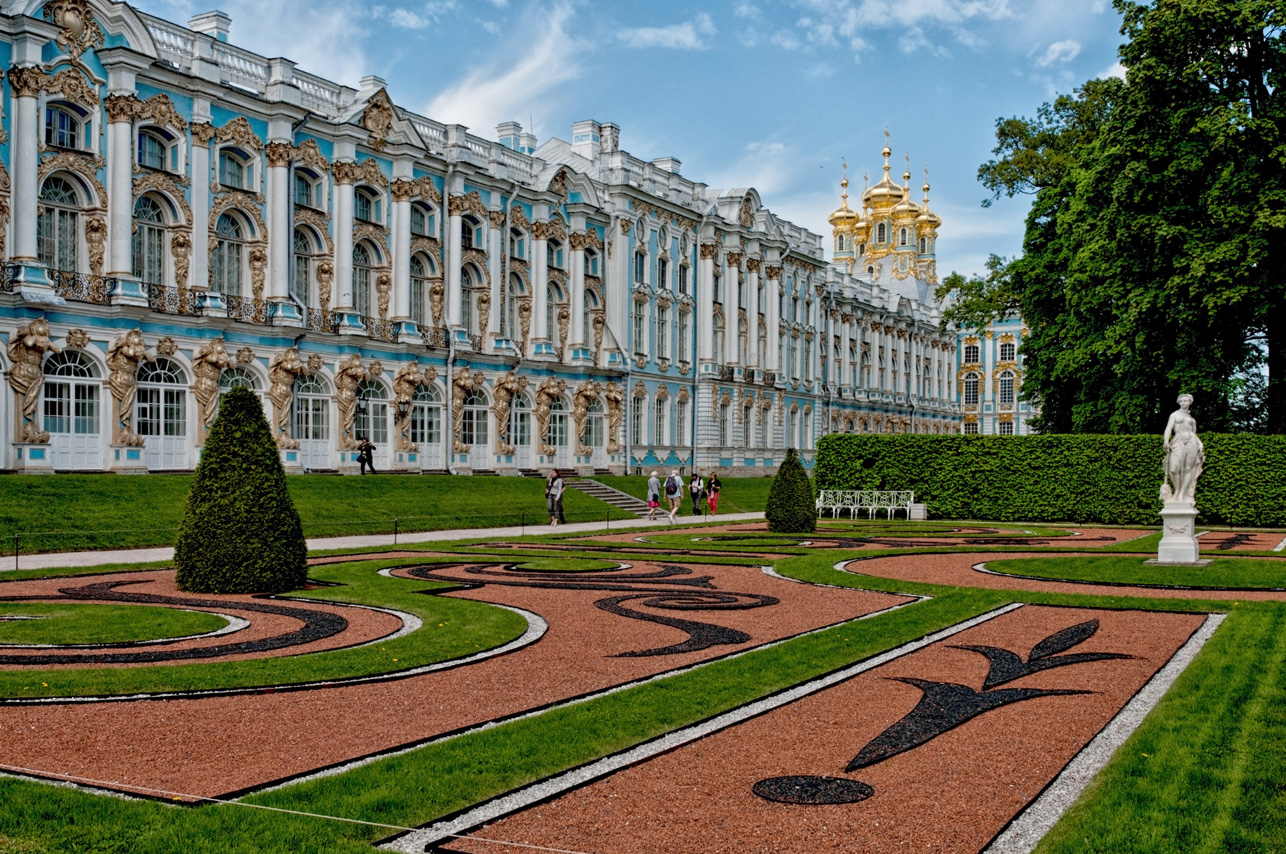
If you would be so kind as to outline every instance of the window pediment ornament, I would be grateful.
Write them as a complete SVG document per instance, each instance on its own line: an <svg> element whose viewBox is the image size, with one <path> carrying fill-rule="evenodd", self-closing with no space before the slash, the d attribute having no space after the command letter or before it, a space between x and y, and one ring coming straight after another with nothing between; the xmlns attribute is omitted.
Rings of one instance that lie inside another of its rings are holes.
<svg viewBox="0 0 1286 854"><path fill-rule="evenodd" d="M437 206L441 205L442 197L431 177L426 175L414 180L403 178L393 182L390 187L394 199L400 201L421 200Z"/></svg>
<svg viewBox="0 0 1286 854"><path fill-rule="evenodd" d="M326 254L333 256L334 252L334 246L329 227L329 217L319 211L311 209L300 208L295 211L294 219L297 225L304 224L312 227L322 238L326 245Z"/></svg>
<svg viewBox="0 0 1286 854"><path fill-rule="evenodd" d="M437 269L441 268L440 242L435 238L418 236L412 238L410 248L411 254L424 253L428 255L432 258Z"/></svg>
<svg viewBox="0 0 1286 854"><path fill-rule="evenodd" d="M355 242L365 239L375 243L379 248L386 263L389 256L387 229L368 222L358 222L354 224L353 236Z"/></svg>
<svg viewBox="0 0 1286 854"><path fill-rule="evenodd" d="M164 194L182 210L185 224L190 226L193 222L193 215L180 184L176 178L162 173L149 171L136 176L133 181L133 200L137 200L144 192L155 191Z"/></svg>
<svg viewBox="0 0 1286 854"><path fill-rule="evenodd" d="M526 215L521 205L517 204L513 204L510 209L509 214L509 220L511 228L516 228L525 231L531 231L531 224Z"/></svg>
<svg viewBox="0 0 1286 854"><path fill-rule="evenodd" d="M63 170L74 174L86 182L93 188L96 198L91 201L90 208L103 209L107 208L108 198L105 188L97 176L97 170L105 165L100 158L69 151L46 152L39 165L37 177L37 186L41 185L47 176L56 171Z"/></svg>
<svg viewBox="0 0 1286 854"><path fill-rule="evenodd" d="M656 395L656 399L662 401L668 401L670 398L670 393L667 385L661 384L658 388Z"/></svg>
<svg viewBox="0 0 1286 854"><path fill-rule="evenodd" d="M642 398L646 398L647 394L647 389L642 380L638 380L633 389L633 397L637 399Z"/></svg>
<svg viewBox="0 0 1286 854"><path fill-rule="evenodd" d="M62 28L55 39L58 47L79 64L81 55L91 47L101 47L105 40L105 35L95 20L88 0L47 0L43 8L44 18Z"/></svg>
<svg viewBox="0 0 1286 854"><path fill-rule="evenodd" d="M532 234L534 239L545 240L557 239L563 241L567 241L567 234L563 224L557 219L546 222L537 222L532 225Z"/></svg>
<svg viewBox="0 0 1286 854"><path fill-rule="evenodd" d="M569 182L570 174L568 169L564 168L555 173L548 186L548 191L562 199L567 199L569 192Z"/></svg>
<svg viewBox="0 0 1286 854"><path fill-rule="evenodd" d="M237 116L216 130L215 138L219 143L233 145L249 151L260 151L264 146L262 139L255 134L248 120L243 116Z"/></svg>
<svg viewBox="0 0 1286 854"><path fill-rule="evenodd" d="M483 220L488 219L489 211L487 207L482 201L478 191L474 190L466 194L451 194L449 204L449 216L459 216L469 213Z"/></svg>
<svg viewBox="0 0 1286 854"><path fill-rule="evenodd" d="M157 125L169 127L181 132L186 130L188 125L186 120L180 115L166 94L160 93L140 103L136 109L136 117L147 120Z"/></svg>
<svg viewBox="0 0 1286 854"><path fill-rule="evenodd" d="M370 98L361 116L360 123L369 133L368 144L377 151L383 150L393 126L394 118L394 107L385 89L379 89Z"/></svg>
<svg viewBox="0 0 1286 854"><path fill-rule="evenodd" d="M43 88L50 93L56 93L68 100L86 107L92 110L98 107L99 100L96 88L90 86L80 71L69 68L47 76L43 83ZM134 96L123 96L131 98Z"/></svg>
<svg viewBox="0 0 1286 854"><path fill-rule="evenodd" d="M677 401L680 403L687 403L691 400L691 395L687 386L682 386L677 395Z"/></svg>
<svg viewBox="0 0 1286 854"><path fill-rule="evenodd" d="M486 285L490 287L490 275L487 260L487 254L481 250L477 249L464 249L460 256L461 263L471 263L475 265L480 272Z"/></svg>
<svg viewBox="0 0 1286 854"><path fill-rule="evenodd" d="M374 158L368 158L358 163L344 161L333 163L332 170L335 182L341 184L364 184L385 189L389 187L389 181Z"/></svg>
<svg viewBox="0 0 1286 854"><path fill-rule="evenodd" d="M663 223L669 222L682 229L689 230L695 228L697 221L641 200L633 200L633 206L634 210L645 216L650 215L655 217Z"/></svg>

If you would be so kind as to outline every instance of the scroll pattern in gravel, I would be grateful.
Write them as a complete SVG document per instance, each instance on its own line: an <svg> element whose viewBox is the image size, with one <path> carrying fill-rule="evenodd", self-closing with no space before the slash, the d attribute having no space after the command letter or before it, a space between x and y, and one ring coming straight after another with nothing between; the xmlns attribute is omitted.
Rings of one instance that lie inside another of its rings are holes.
<svg viewBox="0 0 1286 854"><path fill-rule="evenodd" d="M979 852L1031 802L1203 624L1203 615L1024 606L816 693L527 808L439 843L428 850L493 854L519 854L534 847L619 854L743 852L747 854L837 852ZM1012 687L984 689L992 663L975 648L1005 649L1029 663L1065 655L1103 655L1031 672ZM977 694L1005 698L1020 690L1024 697L976 711ZM894 743L901 749L868 751L865 746ZM949 686L927 703L929 685ZM511 844L484 843L467 838L474 835Z"/></svg>

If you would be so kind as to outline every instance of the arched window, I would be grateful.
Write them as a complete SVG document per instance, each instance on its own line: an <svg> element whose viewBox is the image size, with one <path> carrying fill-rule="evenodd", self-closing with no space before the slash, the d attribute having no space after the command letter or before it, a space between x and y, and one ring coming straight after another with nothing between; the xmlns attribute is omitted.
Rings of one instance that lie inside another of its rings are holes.
<svg viewBox="0 0 1286 854"><path fill-rule="evenodd" d="M362 242L354 245L353 252L352 281L352 291L353 307L358 314L371 316L370 303L372 275L373 269L373 254L366 244Z"/></svg>
<svg viewBox="0 0 1286 854"><path fill-rule="evenodd" d="M519 339L521 335L520 322L519 301L523 292L523 286L521 278L516 274L510 274L504 308L501 319L501 335L514 339Z"/></svg>
<svg viewBox="0 0 1286 854"><path fill-rule="evenodd" d="M41 205L37 223L39 260L42 265L54 269L74 272L79 271L79 211L82 200L71 182L60 176L55 175L46 180L40 195Z"/></svg>
<svg viewBox="0 0 1286 854"><path fill-rule="evenodd" d="M479 275L471 265L463 268L461 278L461 323L467 334L473 334L475 330L475 317L474 303L476 292L479 285Z"/></svg>
<svg viewBox="0 0 1286 854"><path fill-rule="evenodd" d="M1015 360L1016 356L1016 345L1012 342L1001 342L999 349L999 360L1003 362L1011 362Z"/></svg>
<svg viewBox="0 0 1286 854"><path fill-rule="evenodd" d="M666 418L668 411L668 401L657 396L653 403L653 430L654 444L661 445L669 444L668 432L666 428Z"/></svg>
<svg viewBox="0 0 1286 854"><path fill-rule="evenodd" d="M436 446L441 443L442 429L442 403L441 394L434 385L423 385L418 387L413 399L411 412L409 436L410 441L420 445L422 451L428 446Z"/></svg>
<svg viewBox="0 0 1286 854"><path fill-rule="evenodd" d="M975 373L970 373L965 376L964 383L964 398L963 403L967 406L977 406L979 398L979 376Z"/></svg>
<svg viewBox="0 0 1286 854"><path fill-rule="evenodd" d="M634 283L643 285L646 281L646 274L647 262L646 255L642 252L637 252L634 256Z"/></svg>
<svg viewBox="0 0 1286 854"><path fill-rule="evenodd" d="M522 260L526 259L527 238L525 232L518 228L511 228L509 238L509 254L511 258Z"/></svg>
<svg viewBox="0 0 1286 854"><path fill-rule="evenodd" d="M222 148L219 153L218 160L218 179L221 186L238 189L252 190L254 186L253 166L249 157L234 149Z"/></svg>
<svg viewBox="0 0 1286 854"><path fill-rule="evenodd" d="M919 252L924 255L927 251L927 239L922 236L919 240Z"/></svg>
<svg viewBox="0 0 1286 854"><path fill-rule="evenodd" d="M998 391L999 405L1002 407L1012 407L1014 403L1015 393L1015 374L1011 371L1003 371L999 377L999 387Z"/></svg>
<svg viewBox="0 0 1286 854"><path fill-rule="evenodd" d="M568 413L566 403L561 399L557 399L552 402L546 430L546 444L561 448L568 445Z"/></svg>
<svg viewBox="0 0 1286 854"><path fill-rule="evenodd" d="M381 220L380 200L378 195L373 191L365 187L359 187L354 192L354 217L358 220L377 223Z"/></svg>
<svg viewBox="0 0 1286 854"><path fill-rule="evenodd" d="M632 345L634 353L641 355L646 353L646 329L645 325L646 305L642 300L635 300L632 307Z"/></svg>
<svg viewBox="0 0 1286 854"><path fill-rule="evenodd" d="M564 265L564 252L562 242L556 239L550 239L546 244L547 266L550 268L563 269Z"/></svg>
<svg viewBox="0 0 1286 854"><path fill-rule="evenodd" d="M236 296L241 296L243 283L243 260L245 256L245 242L247 230L236 216L226 213L220 216L216 224L216 245L211 264L212 286L213 292Z"/></svg>
<svg viewBox="0 0 1286 854"><path fill-rule="evenodd" d="M428 267L423 256L418 254L412 256L410 262L410 314L412 321L421 326L426 326L428 322L425 309L428 284Z"/></svg>
<svg viewBox="0 0 1286 854"><path fill-rule="evenodd" d="M299 378L296 383L295 422L295 438L303 440L328 441L330 437L329 425L330 401L330 393L329 386L324 377L316 374L308 374Z"/></svg>
<svg viewBox="0 0 1286 854"><path fill-rule="evenodd" d="M581 443L586 446L593 448L603 447L604 441L604 406L600 400L594 400L589 404L582 432Z"/></svg>
<svg viewBox="0 0 1286 854"><path fill-rule="evenodd" d="M45 109L45 145L61 148L80 149L90 136L85 131L85 118L80 109L69 104L51 103Z"/></svg>
<svg viewBox="0 0 1286 854"><path fill-rule="evenodd" d="M132 264L133 274L145 283L158 285L163 283L164 273L164 227L165 220L162 208L154 199L148 196L141 196L135 204L134 211L134 225L132 239Z"/></svg>
<svg viewBox="0 0 1286 854"><path fill-rule="evenodd" d="M182 368L172 360L159 356L155 361L140 364L137 374L138 388L136 400L136 429L139 436L185 436L187 423L186 406L186 379Z"/></svg>
<svg viewBox="0 0 1286 854"><path fill-rule="evenodd" d="M882 244L886 242L886 224L882 222L877 224L877 243Z"/></svg>
<svg viewBox="0 0 1286 854"><path fill-rule="evenodd" d="M243 367L237 366L224 370L220 376L220 389L221 395L234 388L247 388L259 392L259 380L254 373Z"/></svg>
<svg viewBox="0 0 1286 854"><path fill-rule="evenodd" d="M486 445L488 441L488 413L487 400L484 394L477 390L470 390L465 397L460 441L467 445Z"/></svg>
<svg viewBox="0 0 1286 854"><path fill-rule="evenodd" d="M426 237L433 237L436 233L436 224L433 209L421 203L413 203L410 207L410 232L413 236Z"/></svg>
<svg viewBox="0 0 1286 854"><path fill-rule="evenodd" d="M316 248L313 240L308 230L297 227L294 231L293 244L292 291L302 302L311 307L315 305L312 286L312 256Z"/></svg>
<svg viewBox="0 0 1286 854"><path fill-rule="evenodd" d="M525 394L519 394L513 398L509 418L509 443L519 447L529 446L531 442L531 403L529 397Z"/></svg>
<svg viewBox="0 0 1286 854"><path fill-rule="evenodd" d="M600 276L600 258L598 252L593 249L586 249L584 254L585 260L585 274L593 276Z"/></svg>
<svg viewBox="0 0 1286 854"><path fill-rule="evenodd" d="M908 232L906 228L901 228L899 235L899 245L904 246L908 245Z"/></svg>
<svg viewBox="0 0 1286 854"><path fill-rule="evenodd" d="M865 243L859 244L858 253L860 255L864 255L866 251Z"/></svg>
<svg viewBox="0 0 1286 854"><path fill-rule="evenodd" d="M92 435L100 433L99 403L100 387L98 368L95 363L82 353L72 350L65 350L46 359L43 368L46 379L43 385L43 413L44 430L56 434Z"/></svg>

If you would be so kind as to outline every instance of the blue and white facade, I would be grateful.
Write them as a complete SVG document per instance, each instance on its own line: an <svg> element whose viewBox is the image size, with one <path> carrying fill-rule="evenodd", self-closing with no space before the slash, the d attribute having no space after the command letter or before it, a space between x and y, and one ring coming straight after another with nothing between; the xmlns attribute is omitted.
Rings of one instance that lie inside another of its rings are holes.
<svg viewBox="0 0 1286 854"><path fill-rule="evenodd" d="M1021 399L1020 394L1024 375L1022 346L1028 331L1020 316L1013 315L987 325L986 329L966 331L959 333L958 365L957 370L962 416L962 429L965 434L982 435L1027 435L1031 433L1030 420L1039 415L1039 408Z"/></svg>
<svg viewBox="0 0 1286 854"><path fill-rule="evenodd" d="M538 141L515 123L502 124L493 141L398 107L380 78L366 77L357 91L231 45L223 13L202 14L183 26L104 0L5 0L0 6L0 57L6 70L0 112L0 364L8 386L0 397L0 468L25 472L192 470L223 391L241 385L259 392L289 471L355 471L357 440L372 437L380 470L520 473L555 466L587 472L694 466L734 474L770 473L793 446L811 463L815 435L830 430L945 432L959 423L954 387L946 381L948 341L926 296L825 261L820 236L775 216L752 188L716 190L682 176L675 158L642 161L620 149L618 127L588 120L572 126L571 140ZM889 374L872 360L888 350Z"/></svg>

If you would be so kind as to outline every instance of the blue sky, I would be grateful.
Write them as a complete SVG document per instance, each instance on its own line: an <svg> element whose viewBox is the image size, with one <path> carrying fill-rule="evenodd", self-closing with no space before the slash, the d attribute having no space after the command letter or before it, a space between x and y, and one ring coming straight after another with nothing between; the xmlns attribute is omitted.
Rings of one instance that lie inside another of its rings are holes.
<svg viewBox="0 0 1286 854"><path fill-rule="evenodd" d="M499 121L518 120L540 138L570 138L570 122L587 117L620 125L622 147L642 158L677 157L685 176L716 187L755 186L772 210L829 237L826 217L838 204L841 157L847 157L855 196L865 171L878 180L884 127L890 130L895 175L901 175L909 151L916 199L926 164L930 170L932 207L945 219L937 246L939 271L980 272L989 252L1012 255L1019 251L1027 199L1002 200L986 210L976 168L990 157L997 117L1034 114L1040 104L1090 78L1115 73L1120 19L1107 0L899 0L723 0L701 3L562 0L386 0L378 4L327 0L217 0L232 19L231 42L269 56L287 56L305 70L354 86L365 73L384 77L396 102L440 121L457 122L490 139ZM138 8L182 23L212 4L187 0L136 0Z"/></svg>

